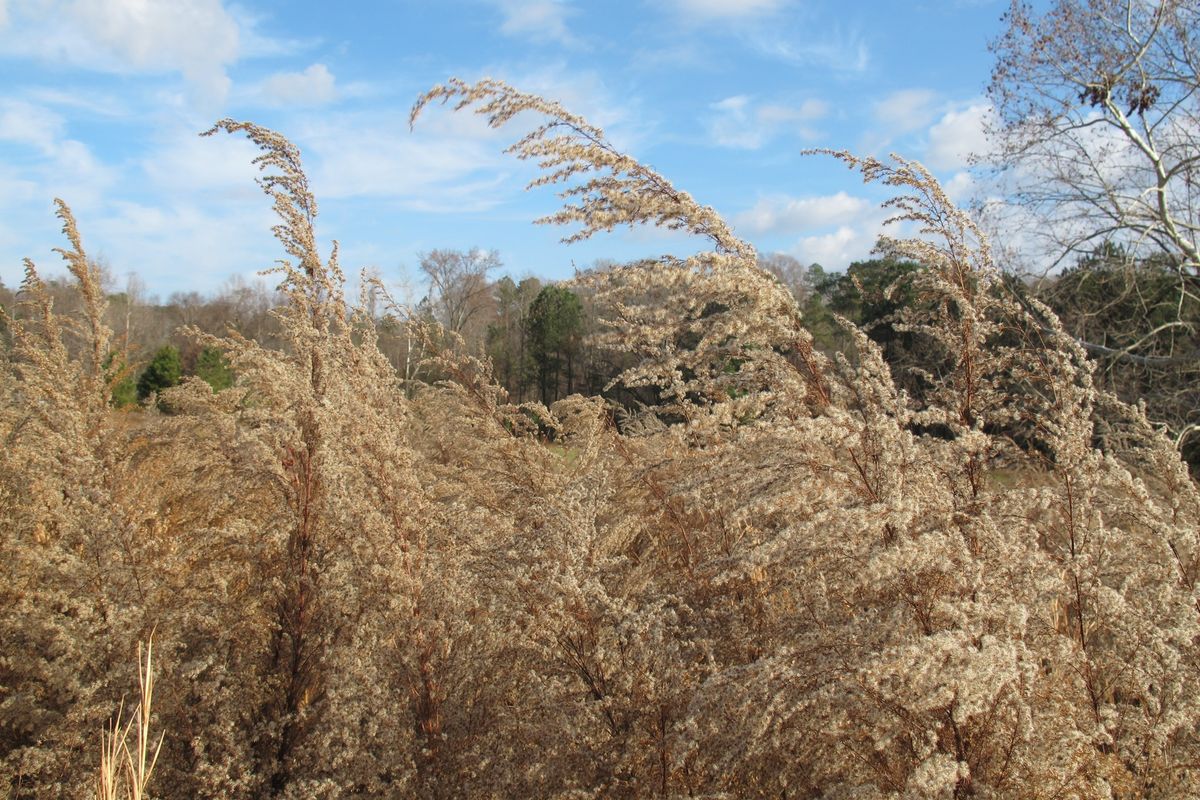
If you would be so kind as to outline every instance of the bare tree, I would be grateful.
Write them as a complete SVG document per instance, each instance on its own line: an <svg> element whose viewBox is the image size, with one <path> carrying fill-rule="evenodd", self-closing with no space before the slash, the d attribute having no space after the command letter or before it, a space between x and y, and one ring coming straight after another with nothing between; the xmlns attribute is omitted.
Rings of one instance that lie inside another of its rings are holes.
<svg viewBox="0 0 1200 800"><path fill-rule="evenodd" d="M133 333L133 316L140 307L145 305L147 294L145 284L135 272L130 272L127 276L125 295L125 302L123 310L123 339L127 349Z"/></svg>
<svg viewBox="0 0 1200 800"><path fill-rule="evenodd" d="M780 252L758 254L758 266L776 277L792 292L796 300L803 301L812 290L807 281L809 269L794 257L788 254Z"/></svg>
<svg viewBox="0 0 1200 800"><path fill-rule="evenodd" d="M449 332L462 336L471 350L478 350L486 330L486 321L481 325L481 318L493 302L488 273L502 266L496 250L485 251L473 247L470 251L436 249L420 255L420 268L429 281L428 303L433 317Z"/></svg>
<svg viewBox="0 0 1200 800"><path fill-rule="evenodd" d="M1015 211L1033 216L1021 227L1045 256L1039 271L1064 270L1061 277L1042 284L1042 297L1063 316L1065 326L1098 363L1101 382L1128 401L1145 400L1150 417L1163 424L1195 465L1196 453L1188 441L1197 431L1193 390L1200 346L1194 311L1200 286L1200 186L1200 0L1057 0L1042 14L1015 0L1006 16L1006 31L991 47L997 58L988 92L996 112L989 131L996 161L1005 167Z"/></svg>
<svg viewBox="0 0 1200 800"><path fill-rule="evenodd" d="M997 160L1008 168L1017 202L1043 223L1037 230L1048 238L1053 265L1089 253L1102 243L1120 243L1133 258L1165 253L1181 273L1193 280L1200 278L1200 252L1197 248L1200 213L1200 5L1196 0L1058 0L1040 16L1028 4L1013 0L1002 36L991 45L997 58L988 92L996 112L990 131Z"/></svg>

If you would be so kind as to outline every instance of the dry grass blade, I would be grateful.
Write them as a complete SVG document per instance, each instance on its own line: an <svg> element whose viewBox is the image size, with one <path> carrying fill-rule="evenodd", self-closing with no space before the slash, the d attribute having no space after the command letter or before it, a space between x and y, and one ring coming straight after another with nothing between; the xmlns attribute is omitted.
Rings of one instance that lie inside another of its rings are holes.
<svg viewBox="0 0 1200 800"><path fill-rule="evenodd" d="M124 704L119 707L110 727L101 733L101 758L96 781L96 800L147 800L150 796L147 790L160 754L165 735L164 730L154 742L150 730L155 679L153 667L153 638L143 646L139 643L138 675L139 685L139 703L127 721L122 723Z"/></svg>

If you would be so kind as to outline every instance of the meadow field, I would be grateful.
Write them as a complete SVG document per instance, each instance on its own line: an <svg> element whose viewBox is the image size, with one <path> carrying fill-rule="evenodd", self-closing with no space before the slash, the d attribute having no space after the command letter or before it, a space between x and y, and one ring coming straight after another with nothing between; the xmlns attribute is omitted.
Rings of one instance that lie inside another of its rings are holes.
<svg viewBox="0 0 1200 800"><path fill-rule="evenodd" d="M717 213L611 145L600 130L554 103L494 81L441 85L419 100L411 116L480 113L491 126L516 125L514 156L538 164L545 184L566 187L564 207L550 218L581 238L617 226L653 224L690 232L709 244L704 252L595 270L579 279L606 315L594 341L628 358L621 383L654 390L638 408L576 393L551 404L512 401L484 360L421 319L396 316L426 348L431 380L414 387L378 347L382 311L350 296L336 253L317 250L317 209L296 148L277 132L225 119L209 132L250 138L283 253L278 346L191 329L198 345L218 348L236 378L225 388L192 377L126 412L113 409L113 388L128 376L99 275L66 203L59 206L76 313L60 313L32 262L5 328L0 375L0 783L8 797L314 798L339 797L1185 798L1200 795L1199 493L1175 447L1143 412L1097 386L1087 354L1050 308L1001 279L987 238L918 163L833 154L865 179L887 187L910 236L880 241L881 254L918 264L900 320L932 365L915 394L899 388L877 342L843 319L849 353L829 357L816 348L797 299Z"/></svg>

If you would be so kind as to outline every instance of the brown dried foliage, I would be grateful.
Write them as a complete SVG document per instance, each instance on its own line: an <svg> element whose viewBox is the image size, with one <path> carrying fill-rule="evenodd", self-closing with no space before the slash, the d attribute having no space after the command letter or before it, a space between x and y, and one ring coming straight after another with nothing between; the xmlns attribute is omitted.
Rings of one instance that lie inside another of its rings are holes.
<svg viewBox="0 0 1200 800"><path fill-rule="evenodd" d="M0 777L11 797L89 795L96 734L115 713L137 642L155 630L159 682L150 727L167 733L148 791L162 797L1184 797L1197 793L1197 543L1200 497L1174 451L1137 412L1094 389L1085 357L1046 308L1019 304L996 278L986 241L917 163L839 158L896 191L895 212L924 230L914 239L884 242L887 253L920 261L921 307L902 322L927 333L945 365L920 405L897 390L875 346L857 330L858 359L829 362L814 352L796 303L715 214L608 144L601 132L555 105L489 81L433 89L413 110L447 98L499 124L530 111L548 120L513 148L547 170L538 183L567 182L569 207L550 221L580 223L575 239L622 224L662 224L700 234L713 252L628 266L591 279L611 316L602 342L639 356L624 380L656 387L662 402L619 430L601 400L576 396L549 407L510 404L484 363L451 349L436 356L443 381L409 396L376 345L373 318L345 302L337 259L316 252L313 202L295 148L273 132L229 120L217 126L255 141L289 261L281 264L286 352L232 336L218 341L239 374L236 386L216 394L197 380L171 392L176 415L111 415L98 365L110 347L83 249L64 209L91 348L71 359L63 343L71 326L49 307L32 266L0 383L0 530L6 555L0 593Z"/></svg>

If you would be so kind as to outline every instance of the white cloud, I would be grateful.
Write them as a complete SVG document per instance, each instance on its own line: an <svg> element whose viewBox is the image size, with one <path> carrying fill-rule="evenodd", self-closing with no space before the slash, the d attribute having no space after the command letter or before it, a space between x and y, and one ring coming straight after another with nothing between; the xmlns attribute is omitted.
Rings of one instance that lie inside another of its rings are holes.
<svg viewBox="0 0 1200 800"><path fill-rule="evenodd" d="M67 11L69 17L101 46L135 69L177 70L209 96L223 97L230 84L224 68L238 59L239 27L218 0L173 0L169 3L153 3L142 0L75 0Z"/></svg>
<svg viewBox="0 0 1200 800"><path fill-rule="evenodd" d="M64 129L64 121L60 116L43 107L23 101L6 99L0 101L0 140L35 147L46 155L52 155L56 151L58 141Z"/></svg>
<svg viewBox="0 0 1200 800"><path fill-rule="evenodd" d="M407 130L407 115L399 112L333 114L311 119L295 129L295 141L301 145L314 193L322 199L375 198L397 202L405 208L457 212L491 207L509 196L518 196L524 183L502 187L521 166L505 156L495 134L473 115L430 109L411 134Z"/></svg>
<svg viewBox="0 0 1200 800"><path fill-rule="evenodd" d="M273 74L264 81L261 90L261 95L269 104L279 106L317 106L333 101L338 95L334 76L324 64L318 63L311 65L302 72L282 72Z"/></svg>
<svg viewBox="0 0 1200 800"><path fill-rule="evenodd" d="M259 150L243 136L229 136L201 137L191 130L181 128L162 136L158 146L140 162L142 170L153 186L169 195L189 197L212 191L258 196L260 192L253 180L262 173L250 162L259 155Z"/></svg>
<svg viewBox="0 0 1200 800"><path fill-rule="evenodd" d="M924 160L926 165L934 169L955 169L967 166L971 155L984 153L987 149L987 141L985 133L985 124L991 112L990 106L985 103L975 103L963 109L948 112L929 129L928 142Z"/></svg>
<svg viewBox="0 0 1200 800"><path fill-rule="evenodd" d="M673 0L680 11L688 16L709 19L718 19L741 18L759 16L775 12L785 4L784 0Z"/></svg>
<svg viewBox="0 0 1200 800"><path fill-rule="evenodd" d="M797 198L781 195L761 198L752 208L735 215L734 222L737 227L751 234L795 233L835 225L844 225L860 218L873 204L862 198L852 196L843 191L832 195Z"/></svg>
<svg viewBox="0 0 1200 800"><path fill-rule="evenodd" d="M500 28L501 32L510 36L520 36L539 41L556 41L569 44L573 39L566 24L571 8L562 0L496 0L496 4L504 18Z"/></svg>
<svg viewBox="0 0 1200 800"><path fill-rule="evenodd" d="M248 271L270 267L282 252L269 231L275 221L265 197L251 203L211 204L156 202L152 205L120 200L106 204L102 213L87 214L79 220L90 251L105 258L118 273L134 271L151 287L178 286L188 290L211 291L234 270Z"/></svg>
<svg viewBox="0 0 1200 800"><path fill-rule="evenodd" d="M868 196L855 196L842 190L833 194L796 197L781 194L762 197L752 207L734 215L732 219L736 230L749 237L764 251L784 251L806 264L818 263L828 269L842 270L855 261L868 258L891 213Z"/></svg>
<svg viewBox="0 0 1200 800"><path fill-rule="evenodd" d="M19 177L23 184L37 186L37 192L47 201L56 196L81 205L96 202L105 188L113 182L114 172L97 159L85 143L65 137L65 122L60 116L42 106L20 100L0 99L0 141L35 149L39 156L23 167ZM1 203L9 198L0 198Z"/></svg>
<svg viewBox="0 0 1200 800"><path fill-rule="evenodd" d="M836 231L827 234L804 237L791 248L789 253L805 264L818 263L829 269L843 269L855 261L868 258L877 238L878 230L871 233L862 229L847 225L839 227Z"/></svg>
<svg viewBox="0 0 1200 800"><path fill-rule="evenodd" d="M736 95L724 99L709 106L716 112L708 125L710 135L717 145L737 149L758 149L779 133L790 133L801 138L813 138L818 134L809 124L825 116L828 112L828 103L811 98L796 106L777 104L766 104L756 105L751 98L745 95Z"/></svg>
<svg viewBox="0 0 1200 800"><path fill-rule="evenodd" d="M949 198L954 202L958 204L970 199L975 192L977 185L975 177L967 170L959 170L948 180L943 182L943 188Z"/></svg>
<svg viewBox="0 0 1200 800"><path fill-rule="evenodd" d="M936 111L935 107L938 97L935 92L925 89L905 89L894 92L875 104L874 113L876 120L885 127L889 135L909 132L925 127L934 119Z"/></svg>
<svg viewBox="0 0 1200 800"><path fill-rule="evenodd" d="M165 3L146 0L43 0L37 3L15 6L9 16L9 32L0 45L0 52L52 61L63 61L79 66L109 72L147 71L180 72L206 102L220 102L231 85L225 69L237 60L241 52L241 31L238 23L219 0L174 0Z"/></svg>

